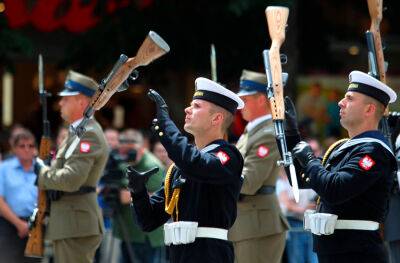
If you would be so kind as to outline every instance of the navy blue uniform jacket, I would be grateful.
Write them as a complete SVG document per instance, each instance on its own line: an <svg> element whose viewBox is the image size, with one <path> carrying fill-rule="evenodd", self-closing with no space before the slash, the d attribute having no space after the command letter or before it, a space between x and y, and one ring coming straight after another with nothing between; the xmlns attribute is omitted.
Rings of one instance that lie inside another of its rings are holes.
<svg viewBox="0 0 400 263"><path fill-rule="evenodd" d="M336 214L338 219L369 220L382 223L387 213L388 202L393 181L393 171L397 169L396 160L389 147L386 140L379 131L367 131L353 138L333 151L324 167L319 160L315 160L306 165L304 172L295 162L300 188L313 188L321 198L320 206L317 208L318 212ZM314 241L314 250L320 255L324 255L356 252L373 253L383 249L379 231L349 230L335 230L333 235L313 235ZM300 138L288 138L288 149L292 149ZM298 176L304 173L304 177Z"/></svg>
<svg viewBox="0 0 400 263"><path fill-rule="evenodd" d="M170 158L174 161L177 168L173 173L173 186L180 185L181 189L178 205L179 215L178 221L197 221L199 227L211 227L229 229L233 224L236 218L236 208L242 181L241 176L243 161L241 154L235 147L222 140L216 140L201 150L190 144L185 136L182 136L178 129L170 119L159 120L160 131L164 134L159 138L167 151ZM203 262L233 262L234 258L233 249L231 242L217 239L205 238L197 238L194 243L183 245L173 245L167 246L171 263ZM133 205L137 220L143 230L150 231L165 223L171 216L165 212L165 205L164 186L149 198L147 192L132 194Z"/></svg>

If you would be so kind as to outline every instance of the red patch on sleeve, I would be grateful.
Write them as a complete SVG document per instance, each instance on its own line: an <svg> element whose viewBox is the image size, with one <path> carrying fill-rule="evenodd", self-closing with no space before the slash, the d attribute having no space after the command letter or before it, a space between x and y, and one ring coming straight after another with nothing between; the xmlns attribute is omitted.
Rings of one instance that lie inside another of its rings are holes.
<svg viewBox="0 0 400 263"><path fill-rule="evenodd" d="M89 153L90 151L91 146L89 142L81 142L80 145L80 152L83 153Z"/></svg>
<svg viewBox="0 0 400 263"><path fill-rule="evenodd" d="M264 158L268 156L270 152L269 148L263 145L262 145L258 147L257 152L257 156L261 158Z"/></svg>
<svg viewBox="0 0 400 263"><path fill-rule="evenodd" d="M359 164L359 165L362 169L367 171L371 169L375 164L375 162L370 156L366 155L364 157L360 159Z"/></svg>
<svg viewBox="0 0 400 263"><path fill-rule="evenodd" d="M224 152L224 151L221 151L217 152L216 156L219 158L222 164L223 165L229 161L230 159L230 158L227 153Z"/></svg>

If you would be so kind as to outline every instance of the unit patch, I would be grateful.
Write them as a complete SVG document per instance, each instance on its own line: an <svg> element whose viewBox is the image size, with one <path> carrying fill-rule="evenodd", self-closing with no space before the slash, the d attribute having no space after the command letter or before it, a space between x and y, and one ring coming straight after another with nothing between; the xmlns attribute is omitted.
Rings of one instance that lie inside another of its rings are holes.
<svg viewBox="0 0 400 263"><path fill-rule="evenodd" d="M216 156L219 158L222 164L223 165L228 162L230 158L227 153L223 152L225 151L220 151L218 152L217 152Z"/></svg>
<svg viewBox="0 0 400 263"><path fill-rule="evenodd" d="M81 142L80 145L80 152L83 153L89 153L90 151L91 146L89 142Z"/></svg>
<svg viewBox="0 0 400 263"><path fill-rule="evenodd" d="M257 152L257 156L261 158L264 158L268 156L270 152L269 148L263 145L262 145L258 147Z"/></svg>
<svg viewBox="0 0 400 263"><path fill-rule="evenodd" d="M370 156L366 155L361 159L360 158L359 165L362 169L367 171L371 169L375 164L375 162Z"/></svg>

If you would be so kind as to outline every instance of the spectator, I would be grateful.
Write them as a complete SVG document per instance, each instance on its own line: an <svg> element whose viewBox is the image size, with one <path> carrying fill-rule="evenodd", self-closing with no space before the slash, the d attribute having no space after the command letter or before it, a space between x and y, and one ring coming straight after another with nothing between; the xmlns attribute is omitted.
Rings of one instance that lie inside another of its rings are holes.
<svg viewBox="0 0 400 263"><path fill-rule="evenodd" d="M28 225L28 219L32 214L37 202L38 194L38 190L35 184L36 176L34 172L35 141L34 135L29 130L21 129L12 137L11 144L14 156L0 164L0 253L2 262L19 262L23 263L28 262L39 262L38 259L24 257L24 252L28 237L29 228Z"/></svg>
<svg viewBox="0 0 400 263"><path fill-rule="evenodd" d="M162 162L164 166L168 168L172 163L172 161L168 156L168 154L166 150L159 140L158 141L154 143L152 149L153 154Z"/></svg>
<svg viewBox="0 0 400 263"><path fill-rule="evenodd" d="M113 150L118 149L119 143L119 133L117 129L111 128L107 128L104 132L108 146L109 146L110 150Z"/></svg>
<svg viewBox="0 0 400 263"><path fill-rule="evenodd" d="M114 236L122 240L121 247L122 257L120 263L127 263L132 262L139 263L161 263L166 262L166 253L164 244L163 229L164 228L160 227L150 232L145 232L141 230L134 220L130 207L131 197L129 190L122 188L120 191L120 203L116 205L116 211L113 216L113 232ZM125 171L126 167L130 165L140 172L146 171L155 167L160 167L159 172L147 180L146 187L150 194L160 188L164 179L164 166L152 153L148 151L144 143L143 134L136 130L129 129L121 133L120 137L121 145L119 153L122 161L119 166L121 171ZM120 186L128 186L128 182L124 179Z"/></svg>

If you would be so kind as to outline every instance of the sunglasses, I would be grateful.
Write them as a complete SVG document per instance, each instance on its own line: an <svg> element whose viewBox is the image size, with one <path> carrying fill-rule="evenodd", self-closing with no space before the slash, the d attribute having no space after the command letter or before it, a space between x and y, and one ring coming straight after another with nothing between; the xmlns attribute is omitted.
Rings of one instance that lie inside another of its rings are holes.
<svg viewBox="0 0 400 263"><path fill-rule="evenodd" d="M35 148L35 145L31 144L20 144L16 146L19 148L27 148L31 149Z"/></svg>

